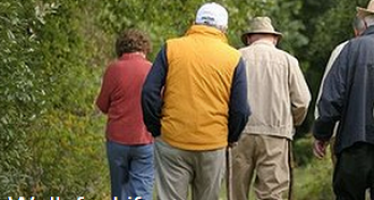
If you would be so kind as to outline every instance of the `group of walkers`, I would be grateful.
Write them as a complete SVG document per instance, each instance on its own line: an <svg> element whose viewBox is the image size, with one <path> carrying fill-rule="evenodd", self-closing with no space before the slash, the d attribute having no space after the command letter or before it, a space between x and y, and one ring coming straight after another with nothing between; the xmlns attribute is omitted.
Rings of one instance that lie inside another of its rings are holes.
<svg viewBox="0 0 374 200"><path fill-rule="evenodd" d="M167 40L152 63L145 57L151 50L151 42L145 33L135 29L127 30L118 37L116 44L117 59L108 66L104 75L101 90L96 102L99 109L108 116L106 132L112 198L121 200L134 199L153 200L153 185L155 181L158 200L187 200L189 191L193 200L218 200L222 181L226 173L226 163L232 163L232 179L228 180L232 186L232 200L246 200L252 185L257 199L266 200L279 200L289 198L291 143L295 130L305 119L311 99L311 95L297 59L288 53L276 47L283 34L274 30L270 17L255 17L250 21L248 30L240 37L245 47L237 50L229 45L225 34L228 27L228 11L218 3L205 3L198 9L194 23L182 37ZM333 153L336 159L333 180L333 187L337 200L364 200L367 189L374 189L374 0L365 8L358 8L354 26L357 38L351 39L334 50L327 67L316 106L316 119L313 131L315 139L313 150L316 157L323 158L336 125ZM226 149L232 149L232 156L227 157Z"/></svg>

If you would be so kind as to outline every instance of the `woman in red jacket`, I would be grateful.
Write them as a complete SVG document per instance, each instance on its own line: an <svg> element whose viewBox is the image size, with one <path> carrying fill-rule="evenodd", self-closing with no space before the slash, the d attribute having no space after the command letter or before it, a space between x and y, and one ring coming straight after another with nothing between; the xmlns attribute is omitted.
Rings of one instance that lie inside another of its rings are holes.
<svg viewBox="0 0 374 200"><path fill-rule="evenodd" d="M151 43L147 36L143 33L137 30L128 30L119 36L116 43L116 51L118 58L107 67L103 79L101 90L96 102L99 109L108 116L106 131L107 145L107 152L110 170L112 199L116 196L119 200L136 199L152 199L153 181L153 141L152 136L148 132L143 122L143 118L141 106L141 90L146 77L151 67L151 63L146 58L147 53L151 51Z"/></svg>

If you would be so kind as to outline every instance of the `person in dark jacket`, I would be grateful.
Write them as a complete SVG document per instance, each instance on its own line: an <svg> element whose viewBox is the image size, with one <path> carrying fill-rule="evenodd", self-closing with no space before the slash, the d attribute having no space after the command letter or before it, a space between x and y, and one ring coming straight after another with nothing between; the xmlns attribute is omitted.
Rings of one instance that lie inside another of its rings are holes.
<svg viewBox="0 0 374 200"><path fill-rule="evenodd" d="M364 20L367 28L362 34L362 36L351 40L344 48L334 63L331 70L326 77L322 93L321 98L318 104L318 109L320 116L316 119L313 132L315 138L314 147L314 152L317 157L321 158L325 155L326 147L332 135L336 121L340 121L336 138L335 149L337 157L337 163L333 179L333 185L334 191L338 200L365 200L365 190L369 188L373 191L374 183L374 74L374 0L371 0L367 9L363 8L358 8L358 16Z"/></svg>
<svg viewBox="0 0 374 200"><path fill-rule="evenodd" d="M339 44L332 52L328 62L325 68L324 76L323 76L316 102L318 102L320 98L323 87L324 80L328 73L329 73L334 62L342 50L349 41L349 40L344 41L344 42ZM366 29L367 28L363 20L360 18L356 16L353 21L352 26L354 31L355 37L357 37L361 35ZM333 166L335 166L336 162L335 152L333 146L335 139L337 128L337 126L339 122L337 122L334 129L334 133L330 141L331 158L332 160ZM316 103L315 108L315 118L316 120L319 116L318 109L318 103Z"/></svg>

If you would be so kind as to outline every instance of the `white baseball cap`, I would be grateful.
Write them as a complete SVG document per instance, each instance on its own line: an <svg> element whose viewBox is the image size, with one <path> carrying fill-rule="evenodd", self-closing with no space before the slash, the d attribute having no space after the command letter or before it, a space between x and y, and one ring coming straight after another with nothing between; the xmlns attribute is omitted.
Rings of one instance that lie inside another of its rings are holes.
<svg viewBox="0 0 374 200"><path fill-rule="evenodd" d="M221 5L214 2L210 3L207 3L201 6L197 11L195 23L198 24L206 24L214 26L223 26L227 27L228 23L228 13L226 9L222 6Z"/></svg>

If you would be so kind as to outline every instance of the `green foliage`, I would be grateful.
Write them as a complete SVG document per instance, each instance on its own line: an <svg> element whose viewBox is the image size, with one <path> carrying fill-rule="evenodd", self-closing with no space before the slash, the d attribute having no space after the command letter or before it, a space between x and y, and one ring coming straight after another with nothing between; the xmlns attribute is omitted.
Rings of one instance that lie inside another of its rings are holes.
<svg viewBox="0 0 374 200"><path fill-rule="evenodd" d="M225 1L227 4L230 17L229 30L229 37L235 47L242 47L243 45L240 40L240 36L248 29L250 19L257 16L268 16L271 18L276 29L283 33L283 37L280 44L282 48L292 53L294 53L296 49L307 44L308 40L302 33L304 26L301 21L296 18L301 9L301 2L299 1L286 0L282 1L238 1ZM290 12L283 12L286 10Z"/></svg>
<svg viewBox="0 0 374 200"><path fill-rule="evenodd" d="M0 38L0 64L1 68L0 73L1 80L0 83L0 185L0 193L6 195L11 191L15 191L18 187L18 182L25 179L24 171L18 169L24 164L24 160L30 159L27 146L25 140L29 126L41 112L43 108L37 103L43 96L43 91L38 87L39 83L35 62L32 58L37 57L38 51L35 47L38 46L39 42L32 31L32 26L36 26L41 23L39 18L29 12L32 2L21 3L16 1L2 2L0 4Z"/></svg>
<svg viewBox="0 0 374 200"><path fill-rule="evenodd" d="M294 173L294 192L295 190L294 198L300 200L318 200L333 199L332 182L332 163L330 159L330 152L328 151L326 156L323 160L319 160L313 157L312 147L313 139L310 137L306 137L295 142L294 149L295 156L295 160L297 167Z"/></svg>
<svg viewBox="0 0 374 200"><path fill-rule="evenodd" d="M33 159L27 163L27 187L23 187L20 193L32 195L40 199L48 199L49 197L59 195L64 198L76 199L76 197L84 195L88 199L102 199L108 196L109 186L108 174L105 166L106 162L105 157L104 141L101 133L103 121L102 118L92 116L80 117L73 114L69 114L59 111L55 111L43 116L39 121L39 124L33 128L37 129L31 133L32 141L28 141L35 147L39 147L33 149ZM53 133L51 134L39 134L41 133Z"/></svg>
<svg viewBox="0 0 374 200"><path fill-rule="evenodd" d="M78 3L78 1L70 1L28 1L24 2L10 1L0 3L0 21L1 25L0 34L2 47L0 51L1 73L2 80L0 84L1 131L0 140L0 189L1 197L14 196L19 194L45 198L58 195L65 198L75 198L81 195L85 195L94 199L101 199L108 196L108 182L107 171L103 147L103 120L93 117L93 102L99 86L101 71L97 67L102 66L108 56L96 44L104 41L99 39L92 43L88 40L99 38L102 31L95 32L95 21L88 17L88 10L92 8ZM90 30L86 29L90 25Z"/></svg>
<svg viewBox="0 0 374 200"><path fill-rule="evenodd" d="M99 6L104 8L99 15L100 26L110 34L117 33L126 28L133 27L139 28L149 33L155 48L155 50L150 57L154 58L157 52L166 39L183 35L193 22L198 7L203 3L208 1L201 0L185 1L148 0L126 1L111 0L109 1L98 2ZM305 45L308 39L300 33L304 28L302 22L294 19L301 9L301 2L288 0L284 1L270 1L254 0L248 1L238 0L232 1L222 0L217 2L227 7L230 16L229 23L228 37L231 44L236 47L241 47L240 35L248 28L248 19L255 16L266 15L271 16L277 26L279 25L280 30L284 31L284 39L281 45L291 51L297 47ZM285 10L290 10L293 12L282 12Z"/></svg>
<svg viewBox="0 0 374 200"><path fill-rule="evenodd" d="M83 195L91 199L102 199L108 197L109 185L103 134L104 118L97 117L93 110L93 102L100 86L102 72L109 61L114 58L114 42L118 33L127 28L136 27L146 31L152 39L154 50L149 57L152 61L166 39L183 35L193 22L197 8L208 0L109 0L105 1L97 0L29 0L25 1L13 0L1 0L0 5L0 187L0 198L20 194L45 198L58 195L64 198L74 198ZM309 84L315 97L325 64L333 47L352 36L350 25L357 5L365 7L368 0L356 0L354 4L349 0L332 0L324 1L302 0L218 0L228 9L230 17L228 35L230 43L237 48L242 47L240 36L248 27L248 19L255 16L266 15L271 17L277 30L284 34L279 46L295 55L299 58L301 67L306 73ZM296 173L296 191L298 199L331 199L330 179L331 175L331 164L327 161L318 162L313 159L311 148L311 139L307 137L295 141L295 147L297 168ZM312 111L301 132L308 132L313 120Z"/></svg>
<svg viewBox="0 0 374 200"><path fill-rule="evenodd" d="M293 146L294 158L295 166L300 167L304 167L311 162L314 157L312 147L313 144L312 137L311 135L307 135L306 137L299 139L293 142Z"/></svg>
<svg viewBox="0 0 374 200"><path fill-rule="evenodd" d="M332 166L331 161L327 158L322 159L324 160L319 160L315 159L310 162L306 166L295 169L294 189L295 193L294 195L294 199L301 200L321 200L334 199L334 194L332 190Z"/></svg>

